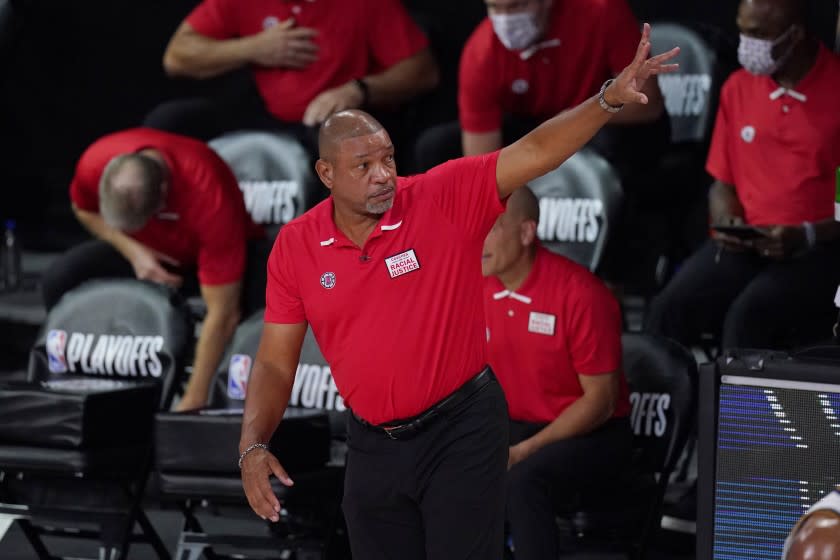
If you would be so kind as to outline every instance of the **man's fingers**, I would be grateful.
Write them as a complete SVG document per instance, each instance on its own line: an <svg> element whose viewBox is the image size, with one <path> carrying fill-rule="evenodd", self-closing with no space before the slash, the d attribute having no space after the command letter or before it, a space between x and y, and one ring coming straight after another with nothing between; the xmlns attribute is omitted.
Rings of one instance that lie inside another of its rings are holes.
<svg viewBox="0 0 840 560"><path fill-rule="evenodd" d="M672 59L678 55L681 51L680 47L675 47L670 50L664 53L654 56L649 59L649 64L655 64L659 65Z"/></svg>
<svg viewBox="0 0 840 560"><path fill-rule="evenodd" d="M293 486L294 483L280 463L275 459L269 461L269 464L271 471L274 475L280 482L286 486Z"/></svg>
<svg viewBox="0 0 840 560"><path fill-rule="evenodd" d="M155 252L155 257L160 261L176 266L180 266L180 262L172 257L160 252Z"/></svg>
<svg viewBox="0 0 840 560"><path fill-rule="evenodd" d="M279 518L280 504L272 489L268 477L262 478L261 476L258 489L264 503L260 510L260 515L273 521L277 521Z"/></svg>
<svg viewBox="0 0 840 560"><path fill-rule="evenodd" d="M310 53L314 54L319 51L319 47L314 43L310 41L306 40L289 40L289 49L295 52Z"/></svg>
<svg viewBox="0 0 840 560"><path fill-rule="evenodd" d="M304 27L298 27L289 31L287 35L296 39L310 39L314 38L320 34L316 29Z"/></svg>
<svg viewBox="0 0 840 560"><path fill-rule="evenodd" d="M280 24L276 27L279 29L292 29L295 24L295 19L292 17L289 18L279 23Z"/></svg>

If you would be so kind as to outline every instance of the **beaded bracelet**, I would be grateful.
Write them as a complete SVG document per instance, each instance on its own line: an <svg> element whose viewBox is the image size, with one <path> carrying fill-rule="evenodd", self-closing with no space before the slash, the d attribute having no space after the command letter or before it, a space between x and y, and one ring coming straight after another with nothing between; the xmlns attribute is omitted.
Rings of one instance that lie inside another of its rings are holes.
<svg viewBox="0 0 840 560"><path fill-rule="evenodd" d="M254 443L247 447L240 455L238 461L238 467L241 471L243 461L247 454L256 449L263 449L268 450L269 448L267 444L261 443Z"/></svg>

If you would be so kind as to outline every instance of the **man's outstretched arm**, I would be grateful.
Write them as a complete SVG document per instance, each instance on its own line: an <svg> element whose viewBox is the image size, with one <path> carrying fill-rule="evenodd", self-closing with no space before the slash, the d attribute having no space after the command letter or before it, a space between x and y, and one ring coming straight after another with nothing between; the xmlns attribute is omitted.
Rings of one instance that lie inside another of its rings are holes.
<svg viewBox="0 0 840 560"><path fill-rule="evenodd" d="M500 198L504 199L516 189L557 167L587 143L601 127L608 123L613 114L606 111L600 107L597 97L593 97L573 109L563 112L542 124L530 133L501 151L498 159L496 176ZM679 47L648 60L650 49L650 26L646 23L634 60L618 75L605 92L605 101L612 106L635 103L647 104L649 99L642 91L648 78L678 69L678 64L664 64L679 53Z"/></svg>

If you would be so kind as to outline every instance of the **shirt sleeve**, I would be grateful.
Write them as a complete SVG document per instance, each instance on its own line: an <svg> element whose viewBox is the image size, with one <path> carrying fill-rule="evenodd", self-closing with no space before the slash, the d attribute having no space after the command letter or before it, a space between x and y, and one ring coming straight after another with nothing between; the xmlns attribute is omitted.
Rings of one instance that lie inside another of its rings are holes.
<svg viewBox="0 0 840 560"><path fill-rule="evenodd" d="M731 136L729 110L728 93L731 82L727 82L723 87L708 155L706 166L707 171L717 180L731 185L735 182L729 159L729 140Z"/></svg>
<svg viewBox="0 0 840 560"><path fill-rule="evenodd" d="M90 212L98 213L99 209L99 202L98 198L99 188L99 180L101 175L102 169L98 169L90 160L91 156L89 152L85 152L80 159L76 167L76 171L70 185L69 194L72 204L79 209Z"/></svg>
<svg viewBox="0 0 840 560"><path fill-rule="evenodd" d="M291 228L287 226L280 230L268 259L267 270L266 299L266 308L264 318L266 323L295 324L307 321L292 258L293 252L290 247L289 233Z"/></svg>
<svg viewBox="0 0 840 560"><path fill-rule="evenodd" d="M219 40L229 39L238 36L238 16L239 10L235 8L237 0L204 0L188 15L185 21L191 25L198 33Z"/></svg>
<svg viewBox="0 0 840 560"><path fill-rule="evenodd" d="M432 169L423 176L425 183L421 188L429 189L439 209L445 218L470 239L477 238L483 240L497 218L505 210L505 204L499 197L496 170L499 151L488 154L451 160Z"/></svg>
<svg viewBox="0 0 840 560"><path fill-rule="evenodd" d="M374 0L374 5L370 6L369 15L370 28L367 34L371 54L378 70L384 70L416 54L428 46L427 37L410 16L398 0Z"/></svg>
<svg viewBox="0 0 840 560"><path fill-rule="evenodd" d="M204 180L216 183L213 187L204 189L203 192L212 192L216 196L206 205L207 210L202 216L202 227L199 233L199 245L197 261L197 271L200 285L220 285L233 283L242 279L245 267L248 221L241 196L234 198L240 192L235 178L223 163L217 161L216 165L208 167L207 176Z"/></svg>
<svg viewBox="0 0 840 560"><path fill-rule="evenodd" d="M619 306L613 295L602 282L593 276L588 276L578 282L574 293L570 298L570 324L566 331L570 336L569 345L573 367L579 375L596 375L620 371L622 358L621 341L622 322Z"/></svg>
<svg viewBox="0 0 840 560"><path fill-rule="evenodd" d="M635 56L641 36L641 27L626 0L614 0L607 3L606 18L607 16L606 35L604 39L609 46L607 50L609 69L613 75L619 74L625 67L631 63Z"/></svg>
<svg viewBox="0 0 840 560"><path fill-rule="evenodd" d="M489 53L482 53L480 33L480 28L468 41L464 49L460 60L459 71L458 100L459 118L462 130L473 133L482 133L495 131L500 129L502 124L502 111L498 96L498 85L495 78L498 74L498 70L493 68L490 59Z"/></svg>

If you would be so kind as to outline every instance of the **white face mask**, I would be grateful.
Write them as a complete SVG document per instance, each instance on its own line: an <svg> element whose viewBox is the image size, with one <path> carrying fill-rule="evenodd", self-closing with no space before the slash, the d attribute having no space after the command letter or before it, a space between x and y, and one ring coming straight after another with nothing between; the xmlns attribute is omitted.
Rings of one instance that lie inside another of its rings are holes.
<svg viewBox="0 0 840 560"><path fill-rule="evenodd" d="M749 72L755 75L772 75L784 64L792 53L794 45L790 45L786 51L775 60L772 54L774 47L786 39L793 30L792 26L775 40L757 39L741 34L738 52L739 63Z"/></svg>
<svg viewBox="0 0 840 560"><path fill-rule="evenodd" d="M509 14L490 14L489 16L495 33L504 46L510 50L521 50L533 44L538 38L540 34L540 29L537 23L537 18L535 13L527 11Z"/></svg>

